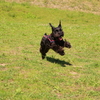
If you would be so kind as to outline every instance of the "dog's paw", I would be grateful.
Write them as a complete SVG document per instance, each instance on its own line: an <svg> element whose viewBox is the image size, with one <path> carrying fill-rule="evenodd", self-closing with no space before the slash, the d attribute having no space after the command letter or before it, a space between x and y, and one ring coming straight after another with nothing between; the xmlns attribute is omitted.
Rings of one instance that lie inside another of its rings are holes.
<svg viewBox="0 0 100 100"><path fill-rule="evenodd" d="M66 40L65 38L64 47L71 48L71 44L67 41Z"/></svg>

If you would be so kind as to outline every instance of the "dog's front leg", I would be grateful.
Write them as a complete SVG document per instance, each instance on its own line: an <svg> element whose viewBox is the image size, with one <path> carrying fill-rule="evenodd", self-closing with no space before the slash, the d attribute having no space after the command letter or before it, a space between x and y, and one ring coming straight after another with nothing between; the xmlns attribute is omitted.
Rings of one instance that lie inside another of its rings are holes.
<svg viewBox="0 0 100 100"><path fill-rule="evenodd" d="M64 42L64 47L71 48L71 44L67 41L66 42L66 38Z"/></svg>
<svg viewBox="0 0 100 100"><path fill-rule="evenodd" d="M63 49L64 48L58 45L53 45L51 49L55 51L57 53L63 56L65 54Z"/></svg>

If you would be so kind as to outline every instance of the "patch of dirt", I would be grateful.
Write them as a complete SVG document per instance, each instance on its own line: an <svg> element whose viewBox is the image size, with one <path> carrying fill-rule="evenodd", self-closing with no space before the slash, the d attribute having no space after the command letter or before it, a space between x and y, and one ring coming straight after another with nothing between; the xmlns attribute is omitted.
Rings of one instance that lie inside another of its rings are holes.
<svg viewBox="0 0 100 100"><path fill-rule="evenodd" d="M9 69L5 67L3 68L0 69L0 70L5 71L7 71Z"/></svg>
<svg viewBox="0 0 100 100"><path fill-rule="evenodd" d="M2 66L0 69L0 70L5 71L9 70L7 69L9 68L5 67L7 64L3 63L1 64L0 65L1 66Z"/></svg>
<svg viewBox="0 0 100 100"><path fill-rule="evenodd" d="M6 66L8 64L3 63L1 64L0 65L1 66Z"/></svg>
<svg viewBox="0 0 100 100"><path fill-rule="evenodd" d="M69 72L73 75L77 75L79 73L75 72Z"/></svg>
<svg viewBox="0 0 100 100"><path fill-rule="evenodd" d="M71 74L73 78L79 78L80 76L80 74L76 72L73 71L69 73Z"/></svg>
<svg viewBox="0 0 100 100"><path fill-rule="evenodd" d="M99 6L100 2L96 1L95 0L95 5L93 1L88 2L90 1L83 1L85 2L79 1L81 2L70 0L71 1L65 0L64 0L61 2L60 0L52 1L47 0L43 1L44 0L39 1L35 0L29 3L32 3L30 4L41 6L41 7L56 8L66 10L66 9L69 10L74 11L78 11L90 13L99 14L100 16L100 7Z"/></svg>
<svg viewBox="0 0 100 100"><path fill-rule="evenodd" d="M100 91L100 87L98 87L93 90L95 91Z"/></svg>
<svg viewBox="0 0 100 100"><path fill-rule="evenodd" d="M63 96L61 93L56 93L57 97L59 97L59 98Z"/></svg>
<svg viewBox="0 0 100 100"><path fill-rule="evenodd" d="M69 10L76 11L80 11L84 12L97 14L100 15L100 1L98 0L94 0L96 1L92 0L91 1L87 0L83 0L85 1L81 0L83 1L79 0L75 0L77 1L71 0L61 0L63 1L59 0L27 0L29 1L25 0L4 0L8 2L13 2L14 1L18 3L28 2L33 5L36 5L42 7L55 8Z"/></svg>
<svg viewBox="0 0 100 100"><path fill-rule="evenodd" d="M16 67L18 66L14 67L16 69L21 69L21 67Z"/></svg>
<svg viewBox="0 0 100 100"><path fill-rule="evenodd" d="M81 66L72 66L75 67L83 67Z"/></svg>

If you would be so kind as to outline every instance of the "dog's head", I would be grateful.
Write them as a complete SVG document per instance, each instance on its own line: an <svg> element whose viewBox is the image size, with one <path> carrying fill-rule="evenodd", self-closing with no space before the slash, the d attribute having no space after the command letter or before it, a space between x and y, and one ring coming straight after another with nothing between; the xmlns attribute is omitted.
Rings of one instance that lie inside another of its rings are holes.
<svg viewBox="0 0 100 100"><path fill-rule="evenodd" d="M56 27L52 26L52 24L50 22L49 25L51 26L52 30L52 31L51 35L55 38L60 38L64 36L64 33L62 29L61 22L60 20L59 23L58 27Z"/></svg>

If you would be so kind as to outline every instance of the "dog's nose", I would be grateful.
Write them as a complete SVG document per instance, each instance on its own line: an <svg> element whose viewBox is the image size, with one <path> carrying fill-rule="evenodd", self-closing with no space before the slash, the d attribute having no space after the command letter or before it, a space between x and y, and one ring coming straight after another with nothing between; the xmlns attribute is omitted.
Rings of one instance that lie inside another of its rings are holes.
<svg viewBox="0 0 100 100"><path fill-rule="evenodd" d="M62 31L61 36L64 36L64 33Z"/></svg>

